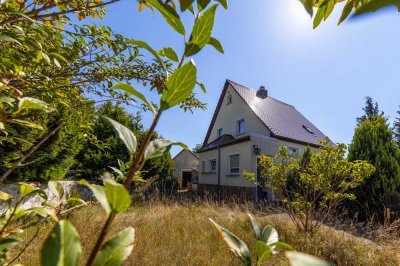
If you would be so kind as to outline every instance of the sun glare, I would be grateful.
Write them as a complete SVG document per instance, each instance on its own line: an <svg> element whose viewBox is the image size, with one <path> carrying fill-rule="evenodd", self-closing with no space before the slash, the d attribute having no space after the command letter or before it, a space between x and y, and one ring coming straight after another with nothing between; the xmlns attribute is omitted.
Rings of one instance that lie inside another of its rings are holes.
<svg viewBox="0 0 400 266"><path fill-rule="evenodd" d="M286 30L293 34L297 33L301 33L303 34L308 31L312 30L312 20L299 1L286 0L281 2L281 7L280 5L279 11L282 23Z"/></svg>

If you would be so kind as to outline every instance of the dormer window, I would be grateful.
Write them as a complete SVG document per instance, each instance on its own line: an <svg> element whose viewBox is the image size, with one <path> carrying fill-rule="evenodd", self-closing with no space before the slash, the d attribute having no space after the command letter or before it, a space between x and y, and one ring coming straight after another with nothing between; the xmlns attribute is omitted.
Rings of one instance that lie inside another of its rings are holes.
<svg viewBox="0 0 400 266"><path fill-rule="evenodd" d="M227 105L231 104L232 102L232 95L228 95L227 98Z"/></svg>
<svg viewBox="0 0 400 266"><path fill-rule="evenodd" d="M222 136L223 134L223 129L221 128L220 127L217 131L217 136L218 138Z"/></svg>
<svg viewBox="0 0 400 266"><path fill-rule="evenodd" d="M303 125L303 128L309 133L314 135L315 134L312 129L305 125Z"/></svg>
<svg viewBox="0 0 400 266"><path fill-rule="evenodd" d="M237 121L237 134L243 134L245 131L245 123L244 119L241 119Z"/></svg>

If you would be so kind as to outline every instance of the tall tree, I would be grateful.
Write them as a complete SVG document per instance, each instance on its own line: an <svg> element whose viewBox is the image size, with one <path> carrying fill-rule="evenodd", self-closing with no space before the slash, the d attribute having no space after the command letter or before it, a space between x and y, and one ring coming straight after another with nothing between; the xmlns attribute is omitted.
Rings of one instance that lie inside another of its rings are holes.
<svg viewBox="0 0 400 266"><path fill-rule="evenodd" d="M393 126L393 131L394 139L396 142L399 148L400 148L400 109L397 111L397 115L398 115L395 119ZM398 107L400 108L400 106Z"/></svg>
<svg viewBox="0 0 400 266"><path fill-rule="evenodd" d="M365 96L366 101L365 103L365 107L362 108L364 112L364 114L356 119L358 125L362 122L367 119L373 119L377 117L379 115L382 115L383 117L384 113L383 112L380 114L379 110L379 106L377 102L373 102L375 101L369 96L367 96L366 98Z"/></svg>
<svg viewBox="0 0 400 266"><path fill-rule="evenodd" d="M124 144L116 134L112 126L105 121L96 117L92 129L92 134L88 135L83 148L77 156L76 160L76 164L72 173L75 176L90 179L95 179L101 177L107 171L112 172L111 167L119 168L119 160L124 163L129 161L129 153ZM138 146L142 145L145 137L145 133L141 120L140 112L135 115L130 114L119 104L114 104L108 101L97 108L97 115L106 116L122 124L131 130L137 138ZM146 162L142 171L142 177L146 179L152 178L169 179L172 173L174 165L169 152L160 157L155 158ZM158 138L158 134L155 132L153 138Z"/></svg>
<svg viewBox="0 0 400 266"><path fill-rule="evenodd" d="M400 151L393 139L392 131L387 123L386 119L381 116L377 116L374 120L367 119L361 122L355 131L352 142L349 147L348 160L350 161L365 160L375 166L376 170L370 177L366 179L364 183L353 191L356 197L356 201L347 203L350 213L354 214L358 213L360 219L366 219L374 217L383 220L385 199L385 192L395 190L400 184Z"/></svg>

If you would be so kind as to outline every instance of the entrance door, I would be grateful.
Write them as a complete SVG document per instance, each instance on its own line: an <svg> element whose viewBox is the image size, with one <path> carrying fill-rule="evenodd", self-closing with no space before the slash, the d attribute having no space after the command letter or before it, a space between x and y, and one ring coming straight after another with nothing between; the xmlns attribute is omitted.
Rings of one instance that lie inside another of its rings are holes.
<svg viewBox="0 0 400 266"><path fill-rule="evenodd" d="M191 182L192 176L192 172L190 171L184 171L186 172L182 172L182 187L183 189L187 188L188 184L188 182Z"/></svg>

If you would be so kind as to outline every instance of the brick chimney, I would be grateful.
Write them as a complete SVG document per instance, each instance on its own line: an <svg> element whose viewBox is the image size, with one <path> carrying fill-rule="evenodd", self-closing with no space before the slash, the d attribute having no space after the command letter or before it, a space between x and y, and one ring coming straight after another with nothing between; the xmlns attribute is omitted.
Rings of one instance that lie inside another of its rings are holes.
<svg viewBox="0 0 400 266"><path fill-rule="evenodd" d="M262 99L264 99L268 97L268 92L266 88L264 87L266 86L260 86L258 92L257 90L256 96Z"/></svg>

